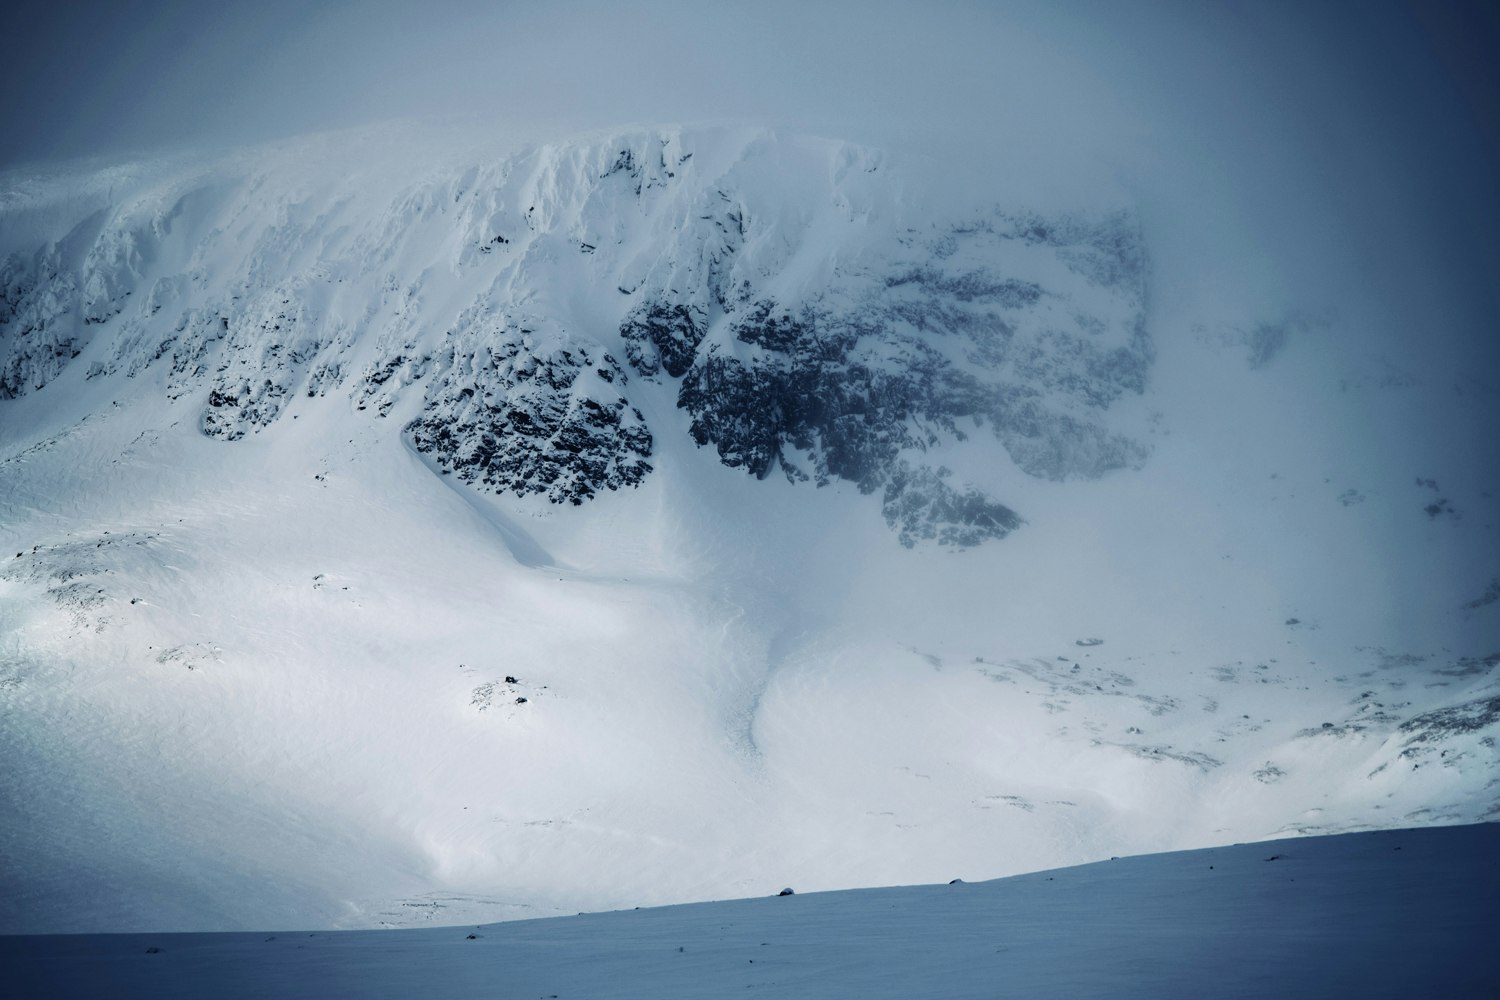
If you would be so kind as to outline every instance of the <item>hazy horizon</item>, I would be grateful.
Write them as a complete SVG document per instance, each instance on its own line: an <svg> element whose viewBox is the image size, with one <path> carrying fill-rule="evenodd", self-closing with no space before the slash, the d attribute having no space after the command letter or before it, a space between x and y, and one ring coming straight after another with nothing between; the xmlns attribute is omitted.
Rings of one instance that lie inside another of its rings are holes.
<svg viewBox="0 0 1500 1000"><path fill-rule="evenodd" d="M1414 280L1413 300L1441 301L1469 347L1489 339L1500 266L1500 115L1492 53L1500 16L1475 3L1195 4L1167 0L1149 5L1007 3L694 5L666 0L638 5L457 2L419 9L393 2L304 5L278 0L212 6L167 2L29 4L11 16L18 55L0 68L8 99L0 110L0 170L80 157L120 158L185 147L227 147L390 120L461 121L476 132L560 134L622 125L709 121L752 122L892 148L919 149L1013 200L1045 188L1073 198L1116 183L1184 218L1171 228L1188 239L1203 229L1196 255L1231 234L1289 279L1320 289L1325 262L1382 288Z"/></svg>

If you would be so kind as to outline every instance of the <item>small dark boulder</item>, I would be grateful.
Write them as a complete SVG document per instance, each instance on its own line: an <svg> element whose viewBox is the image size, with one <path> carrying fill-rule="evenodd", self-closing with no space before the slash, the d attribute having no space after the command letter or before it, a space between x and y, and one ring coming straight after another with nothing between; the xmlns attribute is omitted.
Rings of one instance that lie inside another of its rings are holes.
<svg viewBox="0 0 1500 1000"><path fill-rule="evenodd" d="M781 896L791 896L795 894L793 889L789 887L783 889L776 895Z"/></svg>

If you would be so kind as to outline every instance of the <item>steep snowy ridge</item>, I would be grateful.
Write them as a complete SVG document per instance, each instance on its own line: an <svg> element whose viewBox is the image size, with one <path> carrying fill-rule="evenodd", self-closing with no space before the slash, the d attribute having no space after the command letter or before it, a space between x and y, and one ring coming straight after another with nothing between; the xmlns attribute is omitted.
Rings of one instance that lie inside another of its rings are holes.
<svg viewBox="0 0 1500 1000"><path fill-rule="evenodd" d="M1052 219L987 210L962 221L926 218L880 155L843 144L760 133L634 133L571 146L546 147L384 195L259 173L172 180L128 207L94 214L34 254L11 253L0 270L0 396L38 391L89 348L89 377L163 377L169 397L192 399L205 434L232 442L271 425L296 395L338 394L386 416L408 392L422 401L403 429L413 446L465 481L498 492L580 504L602 490L638 485L651 470L653 433L634 398L640 393L612 350L645 380L681 379L676 404L690 414L693 440L760 478L778 468L793 480L842 478L883 496L885 517L903 540L972 544L1018 527L1018 515L923 457L928 449L978 433L998 440L1026 473L1051 478L1092 476L1141 461L1144 446L1107 428L1102 414L1122 392L1142 392L1152 354L1144 318L1146 268L1138 233L1128 216Z"/></svg>

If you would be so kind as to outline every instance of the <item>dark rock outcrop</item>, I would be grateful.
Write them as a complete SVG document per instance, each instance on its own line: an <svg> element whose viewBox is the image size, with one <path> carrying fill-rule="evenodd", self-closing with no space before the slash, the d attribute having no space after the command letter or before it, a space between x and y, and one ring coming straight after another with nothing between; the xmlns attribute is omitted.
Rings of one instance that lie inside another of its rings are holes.
<svg viewBox="0 0 1500 1000"><path fill-rule="evenodd" d="M462 352L454 348L436 361L421 414L406 424L405 432L414 449L430 455L441 469L481 488L523 496L541 494L556 503L580 504L602 491L638 485L651 470L652 437L641 414L618 390L626 378L613 357L582 345L534 354L522 339Z"/></svg>

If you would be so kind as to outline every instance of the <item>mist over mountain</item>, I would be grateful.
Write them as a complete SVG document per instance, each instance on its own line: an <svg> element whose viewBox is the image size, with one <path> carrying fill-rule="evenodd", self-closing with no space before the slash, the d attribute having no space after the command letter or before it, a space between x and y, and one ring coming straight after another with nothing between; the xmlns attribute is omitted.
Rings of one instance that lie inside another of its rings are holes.
<svg viewBox="0 0 1500 1000"><path fill-rule="evenodd" d="M1282 836L1493 820L1500 809L1500 546L1496 540L1495 187L1484 75L1458 41L1475 10L1375 6L1351 36L1329 11L1008 6L721 9L395 8L81 8L28 22L36 38L79 36L90 73L60 75L57 46L38 45L4 72L13 101L0 194L0 688L4 932L448 924L771 892L996 876L1112 856Z"/></svg>

